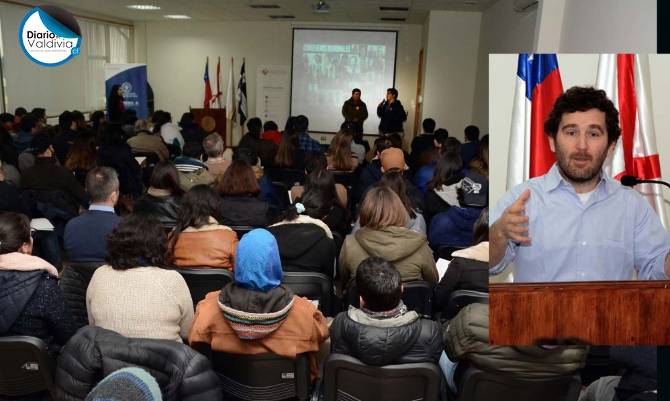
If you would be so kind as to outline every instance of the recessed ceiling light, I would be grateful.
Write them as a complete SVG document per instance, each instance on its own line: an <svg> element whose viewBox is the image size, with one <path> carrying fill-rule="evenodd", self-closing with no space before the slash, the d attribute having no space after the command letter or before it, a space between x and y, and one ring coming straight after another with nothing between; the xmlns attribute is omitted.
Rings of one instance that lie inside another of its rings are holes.
<svg viewBox="0 0 670 401"><path fill-rule="evenodd" d="M191 17L187 15L166 15L163 17L170 19L179 19L183 20L187 19L191 19Z"/></svg>
<svg viewBox="0 0 670 401"><path fill-rule="evenodd" d="M138 10L145 10L147 11L160 10L160 7L158 6L146 4L138 4L134 5L128 5L127 8Z"/></svg>

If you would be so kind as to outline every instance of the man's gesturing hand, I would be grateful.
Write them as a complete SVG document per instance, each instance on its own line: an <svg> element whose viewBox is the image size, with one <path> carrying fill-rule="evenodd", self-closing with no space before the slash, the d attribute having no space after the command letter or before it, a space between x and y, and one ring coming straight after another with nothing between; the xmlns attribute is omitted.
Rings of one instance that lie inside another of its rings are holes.
<svg viewBox="0 0 670 401"><path fill-rule="evenodd" d="M528 234L529 230L527 224L529 220L525 213L525 204L530 196L530 190L526 189L510 206L506 208L499 219L495 224L499 226L497 232L502 235L505 239L524 244L530 243L531 240Z"/></svg>

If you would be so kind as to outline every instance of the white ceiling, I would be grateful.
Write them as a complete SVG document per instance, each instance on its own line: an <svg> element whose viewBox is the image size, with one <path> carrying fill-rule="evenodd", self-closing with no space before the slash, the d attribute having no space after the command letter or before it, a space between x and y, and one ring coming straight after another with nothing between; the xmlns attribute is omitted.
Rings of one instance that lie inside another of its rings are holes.
<svg viewBox="0 0 670 401"><path fill-rule="evenodd" d="M166 20L163 15L172 14L185 14L193 18L189 21L270 21L269 15L294 15L296 18L289 21L307 21L345 23L385 23L379 18L386 17L406 17L405 23L423 24L430 10L482 11L499 0L325 0L331 9L330 14L317 14L312 12L312 6L318 0L194 0L190 1L170 0L58 0L34 1L29 0L24 3L37 4L51 4L60 6L75 14L98 17L130 22L155 21ZM150 4L160 6L159 11L144 11L128 9L126 6L132 4ZM253 4L278 4L280 9L254 9L249 6ZM380 6L408 7L410 11L379 11ZM391 21L390 24L398 24L398 21Z"/></svg>

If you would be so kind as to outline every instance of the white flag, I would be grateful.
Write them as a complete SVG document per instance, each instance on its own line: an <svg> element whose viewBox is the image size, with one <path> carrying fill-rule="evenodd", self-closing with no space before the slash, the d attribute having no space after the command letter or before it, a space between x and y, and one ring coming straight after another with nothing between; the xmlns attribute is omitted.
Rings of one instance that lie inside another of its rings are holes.
<svg viewBox="0 0 670 401"><path fill-rule="evenodd" d="M227 89L225 109L226 109L226 118L230 120L234 119L235 114L234 91L233 87L234 83L233 70L233 60L231 57L231 64Z"/></svg>

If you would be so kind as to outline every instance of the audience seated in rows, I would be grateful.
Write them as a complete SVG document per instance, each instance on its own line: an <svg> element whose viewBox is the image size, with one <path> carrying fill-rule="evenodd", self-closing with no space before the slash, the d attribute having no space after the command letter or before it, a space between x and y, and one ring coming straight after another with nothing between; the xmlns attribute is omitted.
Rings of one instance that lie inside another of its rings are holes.
<svg viewBox="0 0 670 401"><path fill-rule="evenodd" d="M215 181L220 179L232 162L224 158L224 145L223 140L218 133L211 133L203 140L202 144L205 154L207 157L205 164L207 167L210 174L214 177Z"/></svg>
<svg viewBox="0 0 670 401"><path fill-rule="evenodd" d="M281 139L281 133L278 129L277 125L274 121L268 120L263 125L263 132L260 139L272 141L275 145L279 146Z"/></svg>
<svg viewBox="0 0 670 401"><path fill-rule="evenodd" d="M153 113L152 120L153 126L152 130L154 134L158 134L166 145L180 151L183 149L185 141L177 125L173 124L171 114L162 110L158 110Z"/></svg>
<svg viewBox="0 0 670 401"><path fill-rule="evenodd" d="M285 271L310 271L324 274L333 279L335 268L336 247L331 230L323 220L332 208L333 200L326 192L314 189L304 194L300 200L289 207L281 221L266 229L274 236L277 242L282 265Z"/></svg>
<svg viewBox="0 0 670 401"><path fill-rule="evenodd" d="M120 217L116 215L114 208L119 198L119 181L115 170L109 167L97 167L88 173L86 179L86 190L90 198L91 203L87 211L69 221L65 227L64 238L64 247L71 262L81 262L104 261L107 255L107 240L115 226L119 223Z"/></svg>
<svg viewBox="0 0 670 401"><path fill-rule="evenodd" d="M220 225L215 217L219 214L220 198L210 186L204 185L197 185L190 189L183 197L180 211L176 226L170 235L170 249L174 265L181 267L201 267L220 268L232 270L235 264L235 257L237 249L238 240L236 232L224 225Z"/></svg>
<svg viewBox="0 0 670 401"><path fill-rule="evenodd" d="M268 226L274 218L274 213L269 203L260 199L259 195L261 191L257 180L253 170L248 163L242 160L237 160L232 163L223 176L217 187L218 192L222 197L219 215L221 218L219 222L228 226L241 226L264 227Z"/></svg>
<svg viewBox="0 0 670 401"><path fill-rule="evenodd" d="M112 330L127 337L163 339L181 342L182 338L186 338L193 318L193 305L191 296L185 281L178 272L166 269L169 265L166 234L158 221L150 214L136 213L124 217L111 234L108 243L108 264L97 268L87 288L86 301L89 318L89 324Z"/></svg>
<svg viewBox="0 0 670 401"><path fill-rule="evenodd" d="M548 377L572 374L584 366L589 347L576 345L564 346L497 346L489 345L489 308L488 304L474 303L463 308L454 319L450 320L443 334L443 338L447 357L441 359L440 364L446 376L449 386L453 392L457 393L456 384L459 380L454 375L459 364L464 363L486 371L504 372L511 375L518 375L524 377Z"/></svg>
<svg viewBox="0 0 670 401"><path fill-rule="evenodd" d="M324 154L310 153L306 156L304 169L306 176L304 186L297 184L291 187L291 199L295 199L301 196L309 182L310 188L313 184L323 181L318 179L316 175L312 177L312 173L319 170L327 170L327 161ZM346 187L339 183L335 183L336 198L335 199L338 205L345 209L348 207L348 192ZM332 173L327 174L319 173L318 176L322 178L326 176L334 178Z"/></svg>
<svg viewBox="0 0 670 401"><path fill-rule="evenodd" d="M316 354L321 344L328 338L328 326L325 318L315 305L305 298L294 295L290 289L281 285L282 275L282 268L276 240L266 229L255 229L242 237L239 244L234 273L234 282L227 284L219 291L209 293L204 300L198 303L193 325L189 334L189 342L192 346L205 345L216 351L240 354L251 354L272 353L293 359L300 353L309 353L312 377L316 377L318 370Z"/></svg>
<svg viewBox="0 0 670 401"><path fill-rule="evenodd" d="M293 129L298 136L299 145L302 150L306 152L311 152L320 153L322 152L320 143L311 137L308 132L309 122L308 118L303 115L299 115L294 118L293 123Z"/></svg>
<svg viewBox="0 0 670 401"><path fill-rule="evenodd" d="M261 160L261 163L263 167L271 166L274 162L275 156L277 152L277 145L272 141L261 139L262 123L260 119L256 117L250 119L247 123L248 132L243 136L238 144L238 147L245 148L249 148L253 149Z"/></svg>
<svg viewBox="0 0 670 401"><path fill-rule="evenodd" d="M104 138L103 142L98 150L98 166L106 166L114 168L117 172L119 177L121 194L130 196L134 198L140 196L143 191L142 173L141 168L134 156L130 147L126 142L124 134L119 124L110 123L106 125Z"/></svg>
<svg viewBox="0 0 670 401"><path fill-rule="evenodd" d="M350 132L343 131L339 131L333 138L327 153L327 169L333 171L337 171L352 172L357 168L359 163L358 158L351 148L353 136Z"/></svg>
<svg viewBox="0 0 670 401"><path fill-rule="evenodd" d="M150 180L149 187L146 193L136 200L134 207L135 212L149 213L154 215L165 228L173 228L176 224L181 206L181 198L184 192L179 183L178 173L174 164L168 161L157 163L152 173Z"/></svg>
<svg viewBox="0 0 670 401"><path fill-rule="evenodd" d="M203 141L208 134L195 122L193 114L190 112L183 113L179 122L180 131L184 140L183 152L192 155L198 155L193 157L199 158L204 152L203 145Z"/></svg>
<svg viewBox="0 0 670 401"><path fill-rule="evenodd" d="M259 165L260 158L254 149L249 147L237 147L233 154L233 161L242 160L246 162L252 169L259 186L260 191L258 197L261 200L270 203L275 208L282 208L282 203L274 189L270 177L266 175L264 167Z"/></svg>
<svg viewBox="0 0 670 401"><path fill-rule="evenodd" d="M357 269L355 275L356 286L360 295L360 309L352 306L346 311L339 313L330 327L331 343L331 353L350 355L369 365L378 366L409 363L432 362L437 364L443 351L441 326L433 320L421 318L415 311L409 311L400 298L403 292L400 274L391 263L379 257L371 257L364 260Z"/></svg>
<svg viewBox="0 0 670 401"><path fill-rule="evenodd" d="M137 153L152 153L156 155L159 161L164 161L169 159L169 151L161 137L149 130L148 122L144 119L140 119L135 122L134 129L135 135L128 139L127 143L131 148L132 152Z"/></svg>
<svg viewBox="0 0 670 401"><path fill-rule="evenodd" d="M58 270L45 260L31 255L33 244L29 220L25 215L10 212L0 214L0 287L2 291L0 295L0 336L25 335L39 338L46 343L49 351L55 355L58 351L74 334L78 328L75 323L58 284Z"/></svg>
<svg viewBox="0 0 670 401"><path fill-rule="evenodd" d="M460 290L471 290L483 292L488 292L489 273L488 275L489 263L488 221L489 217L488 208L484 208L474 225L473 232L473 245L464 249L459 250L452 253L452 259L449 264L448 268L442 277L435 290L435 304L440 308L447 305L451 294L455 291Z"/></svg>
<svg viewBox="0 0 670 401"><path fill-rule="evenodd" d="M432 253L427 243L425 235L406 229L409 217L401 200L393 190L385 186L380 186L369 190L362 203L360 215L360 221L361 229L347 236L339 256L340 293L347 289L355 277L356 269L363 260L371 256L383 257L394 264L401 276L403 282L421 280L426 281L434 285L438 283L438 275Z"/></svg>

